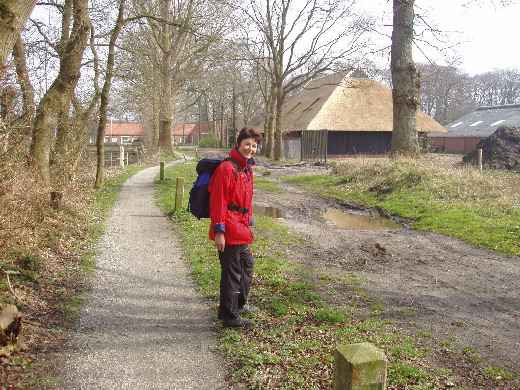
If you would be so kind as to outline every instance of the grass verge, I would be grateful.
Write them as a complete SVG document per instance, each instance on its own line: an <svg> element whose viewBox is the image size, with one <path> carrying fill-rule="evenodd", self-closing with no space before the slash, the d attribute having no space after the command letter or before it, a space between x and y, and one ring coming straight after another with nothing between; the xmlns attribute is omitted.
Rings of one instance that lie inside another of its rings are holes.
<svg viewBox="0 0 520 390"><path fill-rule="evenodd" d="M384 319L384 307L359 289L359 280L348 273L311 268L294 260L307 244L269 217L255 216L255 276L253 281L251 303L262 307L261 312L251 315L257 324L251 329L222 329L220 333L221 349L232 364L232 380L250 389L330 389L332 385L333 353L335 346L368 341L383 349L390 362L388 389L442 389L450 382L452 373L449 369L431 369L425 366L423 359L431 351L419 343L419 337L410 337ZM171 215L174 227L181 240L187 259L191 262L193 276L216 313L218 298L220 269L214 247L207 237L208 220L198 221L185 210L173 211L176 177L186 178L186 189L190 188L195 176L195 161L166 168L166 181L158 183L158 202L165 212ZM310 179L319 184L322 193L334 193L324 185L339 179L333 177L317 178L299 179L307 184ZM485 383L495 378L481 370L471 374L472 379ZM259 179L255 184L268 191L280 191L268 182Z"/></svg>

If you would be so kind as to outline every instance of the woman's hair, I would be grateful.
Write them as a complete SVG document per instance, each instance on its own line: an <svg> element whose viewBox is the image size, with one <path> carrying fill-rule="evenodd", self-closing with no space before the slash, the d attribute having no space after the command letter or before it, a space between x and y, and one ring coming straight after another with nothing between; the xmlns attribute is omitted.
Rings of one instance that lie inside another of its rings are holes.
<svg viewBox="0 0 520 390"><path fill-rule="evenodd" d="M251 128L245 127L240 130L240 131L237 137L237 145L241 145L240 144L244 139L251 138L255 139L255 140L259 145L262 139L262 135L253 129Z"/></svg>

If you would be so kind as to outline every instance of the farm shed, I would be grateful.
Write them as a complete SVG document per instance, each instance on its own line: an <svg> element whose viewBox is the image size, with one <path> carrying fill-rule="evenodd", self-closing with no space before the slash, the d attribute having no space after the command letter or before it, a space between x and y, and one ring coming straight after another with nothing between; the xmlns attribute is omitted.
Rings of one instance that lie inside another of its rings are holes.
<svg viewBox="0 0 520 390"><path fill-rule="evenodd" d="M320 144L326 149L326 156L330 158L337 158L361 154L366 155L385 155L390 151L393 122L392 91L375 80L364 78L347 78L348 72L340 72L308 83L303 89L287 100L284 106L284 151L287 158L302 158L301 151L305 151L309 145L305 145L306 139L320 139L320 137L306 137L305 133L321 131L325 138ZM418 116L418 130L419 134L434 132L442 132L446 131L441 125L420 110ZM289 145L303 139L303 143L299 151Z"/></svg>
<svg viewBox="0 0 520 390"><path fill-rule="evenodd" d="M508 126L520 127L520 105L506 105L500 106L481 107L473 112L462 117L450 123L445 126L447 133L436 133L428 134L428 144L434 147L439 151L449 152L468 153L474 149L480 140L486 138L495 132L499 127Z"/></svg>

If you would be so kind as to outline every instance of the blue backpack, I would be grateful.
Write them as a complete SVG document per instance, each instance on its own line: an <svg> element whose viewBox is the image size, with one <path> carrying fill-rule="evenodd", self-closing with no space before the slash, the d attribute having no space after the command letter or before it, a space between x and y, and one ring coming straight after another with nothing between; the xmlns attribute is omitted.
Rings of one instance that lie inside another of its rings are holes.
<svg viewBox="0 0 520 390"><path fill-rule="evenodd" d="M235 160L230 157L224 159L218 158L205 158L198 161L196 169L198 176L190 191L188 210L196 217L200 220L202 218L210 218L210 193L208 190L208 186L212 175L220 164L224 161L231 161L235 168L235 182L237 179L239 170L244 171L248 170L239 168Z"/></svg>

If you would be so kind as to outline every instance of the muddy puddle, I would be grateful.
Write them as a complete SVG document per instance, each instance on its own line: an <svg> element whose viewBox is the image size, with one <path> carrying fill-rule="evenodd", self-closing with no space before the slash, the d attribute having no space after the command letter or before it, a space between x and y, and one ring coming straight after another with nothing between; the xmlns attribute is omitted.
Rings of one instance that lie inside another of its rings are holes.
<svg viewBox="0 0 520 390"><path fill-rule="evenodd" d="M255 205L254 208L254 214L262 215L267 216L274 218L281 219L286 218L287 216L286 212L283 210L278 208L270 207L259 206Z"/></svg>
<svg viewBox="0 0 520 390"><path fill-rule="evenodd" d="M310 218L318 222L335 225L339 227L347 229L366 230L390 230L402 228L402 226L388 218L378 217L372 217L355 213L336 210L330 210L321 215L313 214ZM260 215L268 216L274 218L280 219L287 218L287 213L281 209L272 207L254 206L254 213Z"/></svg>
<svg viewBox="0 0 520 390"><path fill-rule="evenodd" d="M401 225L387 218L379 217L373 217L349 212L345 212L337 210L327 211L327 212L321 216L317 215L313 215L312 218L317 221L335 225L339 227L347 229L366 230L391 230L401 228Z"/></svg>

